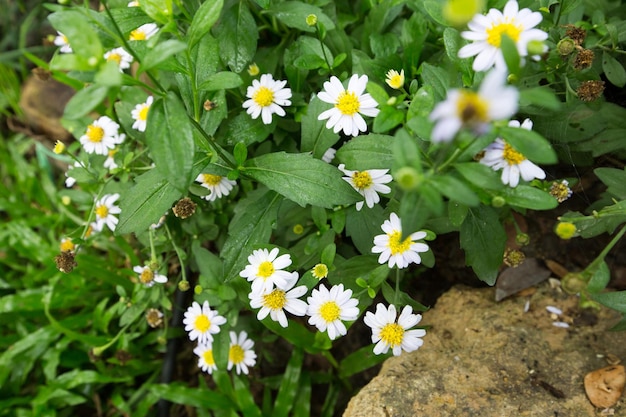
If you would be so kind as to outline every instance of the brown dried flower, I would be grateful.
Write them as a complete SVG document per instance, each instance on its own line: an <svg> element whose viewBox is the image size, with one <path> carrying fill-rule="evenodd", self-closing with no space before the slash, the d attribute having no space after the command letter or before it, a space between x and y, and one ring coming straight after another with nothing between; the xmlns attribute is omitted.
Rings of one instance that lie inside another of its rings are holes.
<svg viewBox="0 0 626 417"><path fill-rule="evenodd" d="M197 206L189 197L184 197L176 203L172 210L176 217L178 217L182 219L186 219L194 214Z"/></svg>
<svg viewBox="0 0 626 417"><path fill-rule="evenodd" d="M581 49L576 55L574 59L573 65L574 69L580 71L588 68L592 65L595 55L593 51L589 49Z"/></svg>
<svg viewBox="0 0 626 417"><path fill-rule="evenodd" d="M72 272L77 265L74 252L70 251L64 251L55 257L55 262L57 267L61 272L68 273Z"/></svg>
<svg viewBox="0 0 626 417"><path fill-rule="evenodd" d="M151 308L146 311L145 316L147 322L150 327L155 328L159 327L163 322L163 313L157 309Z"/></svg>
<svg viewBox="0 0 626 417"><path fill-rule="evenodd" d="M576 91L579 99L585 102L590 102L595 100L599 98L603 94L605 87L604 81L596 80L591 80L582 82Z"/></svg>
<svg viewBox="0 0 626 417"><path fill-rule="evenodd" d="M510 248L505 251L503 260L504 264L510 267L516 267L520 265L525 259L525 254L519 250L515 249L510 249Z"/></svg>
<svg viewBox="0 0 626 417"><path fill-rule="evenodd" d="M573 25L567 25L567 30L565 36L570 38L578 45L582 45L586 37L586 30L580 28Z"/></svg>

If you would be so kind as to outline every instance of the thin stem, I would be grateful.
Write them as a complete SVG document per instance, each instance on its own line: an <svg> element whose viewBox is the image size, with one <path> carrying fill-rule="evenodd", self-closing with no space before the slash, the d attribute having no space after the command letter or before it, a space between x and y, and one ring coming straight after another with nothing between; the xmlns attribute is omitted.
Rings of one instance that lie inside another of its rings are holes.
<svg viewBox="0 0 626 417"><path fill-rule="evenodd" d="M320 43L324 59L328 67L330 74L333 75L333 68L326 54L325 47L325 46L322 39L321 33L319 29L319 26L316 22L315 27L316 34Z"/></svg>
<svg viewBox="0 0 626 417"><path fill-rule="evenodd" d="M587 266L586 271L594 271L604 260L609 251L610 251L626 232L626 223L622 228L613 238L607 245L599 255Z"/></svg>
<svg viewBox="0 0 626 417"><path fill-rule="evenodd" d="M398 301L400 289L400 267L399 269L396 265L396 275L395 286L394 303L392 304L397 305L398 303Z"/></svg>
<svg viewBox="0 0 626 417"><path fill-rule="evenodd" d="M180 248L179 247L174 240L170 231L170 230L166 223L164 226L169 240L173 247L179 260L181 272L181 280L183 281L187 281L186 271L184 258Z"/></svg>

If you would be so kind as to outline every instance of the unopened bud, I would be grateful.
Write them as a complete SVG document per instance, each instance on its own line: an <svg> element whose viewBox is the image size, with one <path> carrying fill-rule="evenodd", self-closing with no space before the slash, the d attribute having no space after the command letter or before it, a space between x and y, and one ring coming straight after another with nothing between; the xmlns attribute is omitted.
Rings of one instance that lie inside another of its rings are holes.
<svg viewBox="0 0 626 417"><path fill-rule="evenodd" d="M315 14L309 14L306 18L306 24L309 26L315 26L317 23L318 18L317 17Z"/></svg>
<svg viewBox="0 0 626 417"><path fill-rule="evenodd" d="M572 238L575 234L577 230L576 226L572 223L568 222L559 222L555 228L555 232L561 239L568 240Z"/></svg>
<svg viewBox="0 0 626 417"><path fill-rule="evenodd" d="M494 196L492 199L491 205L496 208L498 208L502 207L506 204L506 200L501 196Z"/></svg>
<svg viewBox="0 0 626 417"><path fill-rule="evenodd" d="M569 55L575 50L576 44L571 38L567 37L562 39L558 42L556 49L561 56L567 56Z"/></svg>
<svg viewBox="0 0 626 417"><path fill-rule="evenodd" d="M418 188L422 181L423 177L415 168L409 167L402 167L394 173L394 178L401 188L405 190L413 190Z"/></svg>
<svg viewBox="0 0 626 417"><path fill-rule="evenodd" d="M527 51L529 55L539 55L544 53L547 49L546 45L544 42L536 40L532 40L527 43Z"/></svg>
<svg viewBox="0 0 626 417"><path fill-rule="evenodd" d="M189 291L190 287L189 281L185 280L181 280L178 284L178 289L183 292Z"/></svg>
<svg viewBox="0 0 626 417"><path fill-rule="evenodd" d="M585 289L587 285L587 282L580 273L568 273L562 278L561 282L561 286L563 290L571 294L575 294L579 293Z"/></svg>

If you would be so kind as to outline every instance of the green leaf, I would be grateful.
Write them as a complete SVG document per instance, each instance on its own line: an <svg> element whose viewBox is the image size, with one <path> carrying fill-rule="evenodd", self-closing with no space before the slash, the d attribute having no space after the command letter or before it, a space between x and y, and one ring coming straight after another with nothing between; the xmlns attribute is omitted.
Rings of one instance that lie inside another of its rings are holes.
<svg viewBox="0 0 626 417"><path fill-rule="evenodd" d="M297 57L293 62L293 64L296 68L306 70L311 70L321 68L327 68L327 65L325 59L315 54L305 54Z"/></svg>
<svg viewBox="0 0 626 417"><path fill-rule="evenodd" d="M429 16L436 22L444 27L448 25L443 15L443 3L438 0L425 0L423 3L425 9Z"/></svg>
<svg viewBox="0 0 626 417"><path fill-rule="evenodd" d="M184 193L192 182L191 174L195 147L191 125L186 111L183 105L174 93L170 92L164 99L155 100L151 106L148 116L146 134L146 140L157 169L175 188Z"/></svg>
<svg viewBox="0 0 626 417"><path fill-rule="evenodd" d="M374 54L375 58L385 58L390 56L396 54L401 45L400 41L396 33L387 33L381 34L377 33L373 33L369 35L370 44L370 48Z"/></svg>
<svg viewBox="0 0 626 417"><path fill-rule="evenodd" d="M383 105L380 110L381 110L374 120L373 131L377 133L384 133L389 131L402 123L404 119L404 113L392 106Z"/></svg>
<svg viewBox="0 0 626 417"><path fill-rule="evenodd" d="M440 175L438 176L432 176L430 179L434 184L438 191L451 200L469 206L477 206L480 202L480 201L474 192L461 181L449 175Z"/></svg>
<svg viewBox="0 0 626 417"><path fill-rule="evenodd" d="M166 211L170 209L173 203L182 196L182 193L166 180L161 175L158 170L150 170L135 179L135 185L121 193L120 204L121 211L118 224L115 231L117 235L132 233L139 233L148 230L149 226L157 221Z"/></svg>
<svg viewBox="0 0 626 417"><path fill-rule="evenodd" d="M327 104L319 100L316 95L309 103L305 114L302 118L301 139L301 152L311 152L315 158L321 158L328 148L332 147L339 140L339 134L332 131L334 130L325 128L325 121L318 120L318 116L327 108Z"/></svg>
<svg viewBox="0 0 626 417"><path fill-rule="evenodd" d="M431 87L433 91L435 101L439 102L445 98L452 82L450 74L446 70L439 66L432 65L425 62L421 65L421 74L423 85L427 85Z"/></svg>
<svg viewBox="0 0 626 417"><path fill-rule="evenodd" d="M557 162L558 158L549 141L535 131L522 128L512 127L506 126L499 129L500 136L524 156L528 159L536 163L545 164L553 164Z"/></svg>
<svg viewBox="0 0 626 417"><path fill-rule="evenodd" d="M587 287L587 290L592 293L598 293L606 288L610 280L610 271L606 262L602 262L599 266L593 273L589 280Z"/></svg>
<svg viewBox="0 0 626 417"><path fill-rule="evenodd" d="M306 22L306 17L311 14L316 15L319 23L323 25L326 30L333 30L335 26L334 22L318 7L313 5L304 3L299 1L285 1L283 2L275 3L268 11L287 26L296 29L307 32L315 32L315 26L309 26Z"/></svg>
<svg viewBox="0 0 626 417"><path fill-rule="evenodd" d="M192 247L193 259L197 266L200 273L200 283L203 288L217 288L223 281L223 265L221 260L218 256L201 246L199 240L193 240Z"/></svg>
<svg viewBox="0 0 626 417"><path fill-rule="evenodd" d="M215 28L220 48L219 47L220 56L223 62L227 64L233 72L240 73L252 60L257 48L258 30L254 19L245 2L238 2L224 12L218 24Z"/></svg>
<svg viewBox="0 0 626 417"><path fill-rule="evenodd" d="M548 192L527 185L521 184L514 188L507 187L504 192L503 196L508 205L537 210L547 210L552 209L558 206L558 201Z"/></svg>
<svg viewBox="0 0 626 417"><path fill-rule="evenodd" d="M594 300L610 308L618 311L622 313L626 313L626 291L617 291L615 292L604 293L596 294L590 294L590 297Z"/></svg>
<svg viewBox="0 0 626 417"><path fill-rule="evenodd" d="M283 328L278 322L274 321L269 317L267 317L261 321L265 327L295 346L313 354L318 353L322 350L326 350L324 346L320 346L316 339L315 333L313 333L301 324L294 321L289 321L289 325L287 328Z"/></svg>
<svg viewBox="0 0 626 417"><path fill-rule="evenodd" d="M235 279L240 279L239 274L247 262L247 258L258 245L268 244L273 226L276 221L278 207L282 199L274 192L266 191L262 194L259 192L250 194L245 198L239 201L235 209L235 214L228 227L228 236L220 253L224 263L224 278L226 282Z"/></svg>
<svg viewBox="0 0 626 417"><path fill-rule="evenodd" d="M608 51L604 51L602 58L602 67L605 74L608 80L614 85L618 87L624 87L626 84L626 70L620 62L611 55Z"/></svg>
<svg viewBox="0 0 626 417"><path fill-rule="evenodd" d="M99 38L96 32L82 13L72 10L66 10L68 11L56 12L47 17L54 28L66 36L72 48L74 54L86 59L95 58L97 63L103 60L104 51Z"/></svg>
<svg viewBox="0 0 626 417"><path fill-rule="evenodd" d="M353 243L357 248L361 254L366 255L371 254L374 236L382 234L381 226L385 219L382 207L377 204L371 209L364 205L363 210L357 211L354 207L347 212L346 223L346 234L351 237Z"/></svg>
<svg viewBox="0 0 626 417"><path fill-rule="evenodd" d="M159 43L146 54L138 70L139 73L146 71L159 66L171 57L179 52L184 51L187 47L186 43L174 39L170 39Z"/></svg>
<svg viewBox="0 0 626 417"><path fill-rule="evenodd" d="M252 119L250 115L243 111L229 121L224 136L228 145L234 145L241 142L247 146L254 143L263 141L271 134L274 129L273 124L267 125L263 123L261 118Z"/></svg>
<svg viewBox="0 0 626 417"><path fill-rule="evenodd" d="M122 74L119 70L117 63L113 61L106 61L100 68L100 69L96 74L94 78L95 83L104 86L112 87L116 87L121 86L122 82Z"/></svg>
<svg viewBox="0 0 626 417"><path fill-rule="evenodd" d="M233 383L235 395L234 397L238 403L240 411L241 411L244 417L261 417L261 411L256 405L250 388L248 379L237 375L233 375Z"/></svg>
<svg viewBox="0 0 626 417"><path fill-rule="evenodd" d="M93 84L82 89L75 94L66 105L64 113L64 117L68 119L79 119L89 113L105 99L109 89L108 87L95 84Z"/></svg>
<svg viewBox="0 0 626 417"><path fill-rule="evenodd" d="M468 214L460 229L460 243L466 254L466 264L470 265L480 279L490 285L494 285L497 277L499 268L502 263L503 255L507 237L499 218L498 214L492 207L478 206L480 207L470 209Z"/></svg>
<svg viewBox="0 0 626 417"><path fill-rule="evenodd" d="M521 60L515 41L505 34L501 35L501 50L506 64L510 74L512 74L519 77L521 66Z"/></svg>
<svg viewBox="0 0 626 417"><path fill-rule="evenodd" d="M536 107L540 111L544 113L546 109L549 110L556 111L560 110L562 103L558 98L553 90L547 87L537 87L520 91L520 108L526 110L527 107L532 106Z"/></svg>
<svg viewBox="0 0 626 417"><path fill-rule="evenodd" d="M390 169L394 160L393 155L394 137L380 134L370 134L368 135L358 136L343 145L337 152L336 157L340 162L345 164L347 169L354 170L381 169Z"/></svg>
<svg viewBox="0 0 626 417"><path fill-rule="evenodd" d="M195 13L190 27L188 32L189 46L192 47L199 42L202 37L207 34L217 21L223 8L224 2L223 0L208 0L203 3Z"/></svg>
<svg viewBox="0 0 626 417"><path fill-rule="evenodd" d="M467 180L479 188L490 190L498 190L503 188L503 184L498 173L485 165L475 162L466 162L464 163L460 163L454 164L454 168Z"/></svg>
<svg viewBox="0 0 626 417"><path fill-rule="evenodd" d="M396 303L401 306L407 305L411 306L414 310L419 311L424 311L428 310L428 308L415 300L405 292L401 291L397 293L396 292L395 288L391 287L388 282L383 282L382 287L383 298L390 304ZM426 255L427 251L426 253L422 254L422 257Z"/></svg>
<svg viewBox="0 0 626 417"><path fill-rule="evenodd" d="M339 376L342 380L355 374L366 370L381 363L391 355L377 355L373 353L373 345L369 345L364 347L363 347L345 357L339 364Z"/></svg>
<svg viewBox="0 0 626 417"><path fill-rule="evenodd" d="M274 407L272 414L273 417L288 417L289 414L294 405L294 401L299 391L299 385L303 362L304 357L304 353L302 349L296 348L293 352L282 377L280 387L277 394Z"/></svg>
<svg viewBox="0 0 626 417"><path fill-rule="evenodd" d="M140 4L141 9L156 22L162 24L167 24L171 20L172 16L172 0L142 0Z"/></svg>
<svg viewBox="0 0 626 417"><path fill-rule="evenodd" d="M626 171L613 168L598 168L593 171L603 183L608 187L607 191L616 197L621 200L626 200ZM623 142L623 136L622 138L622 144Z"/></svg>
<svg viewBox="0 0 626 417"><path fill-rule="evenodd" d="M463 222L467 216L469 209L470 208L466 205L458 203L450 202L448 205L448 217L452 226L459 227Z"/></svg>
<svg viewBox="0 0 626 417"><path fill-rule="evenodd" d="M239 75L232 72L224 71L225 72L220 72L210 75L208 79L198 86L198 90L211 91L225 89L229 89L236 88L243 84L243 81Z"/></svg>
<svg viewBox="0 0 626 417"><path fill-rule="evenodd" d="M303 206L308 204L316 205L327 208L332 208L337 205L351 204L361 200L361 196L342 178L342 174L337 168L306 154L288 154L284 152L279 152L263 155L247 161L246 167L244 172L249 176L289 199Z"/></svg>
<svg viewBox="0 0 626 417"><path fill-rule="evenodd" d="M213 410L233 410L237 408L228 397L209 389L199 389L196 387L190 387L185 383L173 382L168 384L155 384L147 385L148 390L160 398L176 404L181 404L187 406Z"/></svg>

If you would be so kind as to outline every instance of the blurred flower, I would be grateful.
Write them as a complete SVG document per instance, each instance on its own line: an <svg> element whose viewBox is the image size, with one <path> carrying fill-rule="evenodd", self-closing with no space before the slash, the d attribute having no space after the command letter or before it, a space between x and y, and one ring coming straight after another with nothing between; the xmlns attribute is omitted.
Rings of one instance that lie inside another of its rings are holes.
<svg viewBox="0 0 626 417"><path fill-rule="evenodd" d="M121 213L121 209L114 204L119 198L121 194L116 193L112 194L106 194L95 203L95 214L94 231L102 231L105 225L112 231L114 231L118 222L118 218L114 215Z"/></svg>
<svg viewBox="0 0 626 417"><path fill-rule="evenodd" d="M253 63L249 65L248 70L247 70L250 76L257 76L260 72L260 70L257 64L255 63Z"/></svg>
<svg viewBox="0 0 626 417"><path fill-rule="evenodd" d="M207 373L212 374L213 371L217 370L217 366L214 359L212 347L212 344L198 344L198 346L192 351L199 357L198 362L198 366L202 371Z"/></svg>
<svg viewBox="0 0 626 417"><path fill-rule="evenodd" d="M605 87L604 81L598 80L589 80L587 81L583 81L577 89L576 92L580 100L586 102L595 101L603 94Z"/></svg>
<svg viewBox="0 0 626 417"><path fill-rule="evenodd" d="M248 87L246 95L249 99L243 103L243 107L246 111L253 119L257 119L261 115L264 124L270 124L272 121L272 113L282 117L286 114L284 110L281 106L287 106L291 105L290 99L292 95L290 88L284 88L287 81L279 80L273 80L272 74L262 74L259 80L252 80L252 86Z"/></svg>
<svg viewBox="0 0 626 417"><path fill-rule="evenodd" d="M555 232L560 239L569 240L574 236L577 231L577 226L570 222L559 222L555 228Z"/></svg>
<svg viewBox="0 0 626 417"><path fill-rule="evenodd" d="M60 32L57 31L57 35L54 40L55 45L60 47L59 51L62 53L72 53L73 51L66 36Z"/></svg>
<svg viewBox="0 0 626 417"><path fill-rule="evenodd" d="M198 344L211 344L213 341L213 334L220 333L220 326L226 323L226 319L219 315L217 311L210 309L209 301L204 301L202 306L197 302L194 301L184 314L183 324L185 324L185 331L189 332L189 337L191 341L198 340Z"/></svg>
<svg viewBox="0 0 626 417"><path fill-rule="evenodd" d="M284 288L275 288L272 290L255 293L253 290L249 295L251 308L260 308L257 316L258 320L262 320L269 315L272 320L278 322L284 328L288 327L288 322L284 310L285 310L296 316L305 316L307 309L307 304L299 298L309 290L304 285L293 288L298 280L298 272L293 272L291 278Z"/></svg>
<svg viewBox="0 0 626 417"><path fill-rule="evenodd" d="M136 40L136 41L149 39L153 36L158 32L158 26L154 23L148 23L143 25L132 31L129 36L129 40Z"/></svg>
<svg viewBox="0 0 626 417"><path fill-rule="evenodd" d="M120 71L123 72L123 70L128 69L133 61L133 57L122 47L119 47L108 51L104 54L104 58L108 61L114 61L118 66Z"/></svg>
<svg viewBox="0 0 626 417"><path fill-rule="evenodd" d="M320 280L327 277L328 275L328 266L323 263L318 263L313 267L312 271L312 275L319 280Z"/></svg>
<svg viewBox="0 0 626 417"><path fill-rule="evenodd" d="M163 313L157 309L153 308L151 308L146 311L145 316L147 322L150 327L155 328L159 327L163 322Z"/></svg>
<svg viewBox="0 0 626 417"><path fill-rule="evenodd" d="M118 151L117 147L108 151L108 155L106 159L103 164L104 168L111 170L118 168L118 166L114 160L114 156Z"/></svg>
<svg viewBox="0 0 626 417"><path fill-rule="evenodd" d="M424 243L414 241L425 238L427 234L423 231L415 232L409 235L401 242L402 236L401 220L395 213L391 213L390 218L384 221L381 228L385 233L374 237L372 253L380 253L378 261L381 265L388 261L389 268L393 268L396 264L398 268L406 268L410 263L421 264L421 259L419 253L428 251L429 247Z"/></svg>
<svg viewBox="0 0 626 417"><path fill-rule="evenodd" d="M446 100L437 104L430 115L430 120L436 122L431 134L431 139L434 143L451 141L462 127L470 128L477 134L485 133L488 129L491 121L510 118L517 111L519 93L515 87L506 86L506 72L494 70L486 75L477 93L470 90L460 89L455 89L448 92Z"/></svg>
<svg viewBox="0 0 626 417"><path fill-rule="evenodd" d="M53 149L53 152L56 154L61 154L65 151L66 147L64 143L58 140L57 140Z"/></svg>
<svg viewBox="0 0 626 417"><path fill-rule="evenodd" d="M417 350L423 343L422 337L426 335L426 331L422 329L418 329L408 330L420 322L422 317L420 314L412 314L412 307L407 305L403 309L398 319L395 306L391 304L387 309L382 303L378 303L376 307L376 312L374 313L368 311L365 316L364 323L372 329L372 343L375 343L374 354L386 354L391 347L394 356L399 356L403 351L410 352Z"/></svg>
<svg viewBox="0 0 626 417"><path fill-rule="evenodd" d="M501 39L504 34L515 42L519 55L523 57L528 55L527 44L531 41L545 41L549 35L545 32L534 28L542 21L542 15L538 12L534 12L527 8L520 10L517 1L509 0L506 4L502 13L496 9L490 9L487 15L477 14L468 24L469 31L462 32L461 36L465 39L472 41L472 43L464 46L457 52L460 58L476 57L473 63L473 70L478 71L486 71L495 66L504 69L506 65L501 49Z"/></svg>
<svg viewBox="0 0 626 417"><path fill-rule="evenodd" d="M78 139L87 153L93 153L101 155L107 155L108 151L124 141L125 135L118 132L120 126L107 116L102 116L87 127L86 133Z"/></svg>
<svg viewBox="0 0 626 417"><path fill-rule="evenodd" d="M201 186L211 191L209 194L203 197L205 199L208 201L214 201L218 198L229 195L230 192L236 184L236 182L227 178L218 175L208 174L199 174L195 181L199 182Z"/></svg>
<svg viewBox="0 0 626 417"><path fill-rule="evenodd" d="M337 150L331 147L326 150L321 159L325 162L327 163L331 163L334 158L336 154Z"/></svg>
<svg viewBox="0 0 626 417"><path fill-rule="evenodd" d="M319 92L317 95L320 100L334 105L334 107L321 113L318 117L318 120L328 120L325 127L331 129L336 133L343 129L344 134L353 136L357 136L361 132L367 132L367 126L361 114L371 117L377 116L380 110L377 108L378 104L368 93L364 93L368 80L367 75L359 76L355 74L350 78L347 90L344 88L340 80L333 75L330 80L324 83L324 91Z"/></svg>
<svg viewBox="0 0 626 417"><path fill-rule="evenodd" d="M153 96L149 96L144 103L137 104L131 112L131 117L135 120L132 126L132 128L144 133L146 129L147 119L150 107L153 102Z"/></svg>
<svg viewBox="0 0 626 417"><path fill-rule="evenodd" d="M134 0L134 1L129 2L127 6L130 7L139 7L140 5L139 1L138 0Z"/></svg>
<svg viewBox="0 0 626 417"><path fill-rule="evenodd" d="M249 264L238 274L252 283L251 288L253 293L257 294L271 291L275 287L282 289L286 288L292 278L292 273L282 270L293 263L289 254L285 254L278 256L279 252L279 248L274 248L270 251L263 249L254 250L252 254L248 257Z"/></svg>
<svg viewBox="0 0 626 417"><path fill-rule="evenodd" d="M166 276L156 273L148 266L134 266L133 271L139 275L139 281L147 287L152 287L156 283L167 283L168 279Z"/></svg>
<svg viewBox="0 0 626 417"><path fill-rule="evenodd" d="M572 195L572 191L567 180L563 180L559 182L553 182L550 189L550 193L560 204L566 200Z"/></svg>
<svg viewBox="0 0 626 417"><path fill-rule="evenodd" d="M389 169L377 169L358 171L346 170L344 164L340 164L337 168L347 176L341 177L366 199L356 203L356 209L360 212L365 202L370 209L381 200L378 193L386 194L391 192L391 188L385 184L391 182L393 178L388 173Z"/></svg>
<svg viewBox="0 0 626 417"><path fill-rule="evenodd" d="M481 12L484 6L484 0L447 0L443 8L443 15L446 20L454 26L460 27L466 25L476 14Z"/></svg>
<svg viewBox="0 0 626 417"><path fill-rule="evenodd" d="M69 172L71 171L71 167L65 174L66 179L65 181L65 185L68 189L69 188L73 187L76 182L76 180L74 177L70 176ZM75 161L73 165L74 168L83 167L84 169L84 165L81 163L83 162Z"/></svg>
<svg viewBox="0 0 626 417"><path fill-rule="evenodd" d="M405 81L404 70L402 69L400 73L392 69L387 72L386 77L386 82L391 88L396 89L401 89L403 86Z"/></svg>
<svg viewBox="0 0 626 417"><path fill-rule="evenodd" d="M256 363L256 354L252 349L255 343L250 339L248 339L246 331L241 331L238 336L234 331L230 331L230 344L227 369L231 370L235 365L237 374L243 373L248 375L248 367L253 367Z"/></svg>
<svg viewBox="0 0 626 417"><path fill-rule="evenodd" d="M320 332L327 331L329 338L333 340L346 334L347 330L342 321L352 321L356 320L359 314L358 303L358 299L352 298L352 290L349 289L345 290L343 284L336 285L331 287L330 292L322 283L317 289L313 289L311 296L307 298L308 304L308 309L306 314L310 316L308 323L317 327Z"/></svg>
<svg viewBox="0 0 626 417"><path fill-rule="evenodd" d="M63 252L68 251L72 251L75 249L75 245L72 240L71 238L62 238L60 244L60 251Z"/></svg>
<svg viewBox="0 0 626 417"><path fill-rule="evenodd" d="M536 178L541 179L545 179L545 172L539 167L527 159L510 145L498 137L495 142L488 146L485 150L484 156L479 162L490 167L495 171L502 169L501 179L504 184L515 188L519 183L520 175L524 181L530 181ZM529 119L525 119L521 126L519 121L513 120L509 122L509 126L514 127L520 127L528 130L532 130L533 122Z"/></svg>
<svg viewBox="0 0 626 417"><path fill-rule="evenodd" d="M317 23L318 19L316 15L314 14L309 14L306 18L305 20L307 25L310 26L315 26Z"/></svg>

